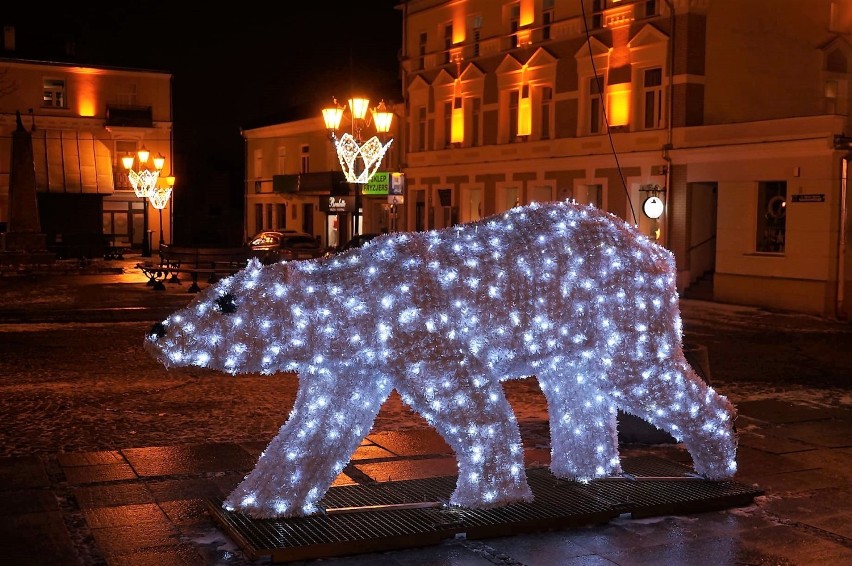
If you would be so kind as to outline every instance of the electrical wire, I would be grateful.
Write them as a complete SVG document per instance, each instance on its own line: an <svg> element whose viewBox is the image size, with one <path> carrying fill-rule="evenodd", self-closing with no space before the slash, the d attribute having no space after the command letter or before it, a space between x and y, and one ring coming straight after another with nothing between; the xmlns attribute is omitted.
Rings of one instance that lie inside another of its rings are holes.
<svg viewBox="0 0 852 566"><path fill-rule="evenodd" d="M601 82L602 78L598 74L592 53L591 38L588 26L585 9L585 0L579 0L589 56L595 81L598 83L598 96L600 100L602 112L611 149L626 197L633 220L634 224L638 225L638 221L626 183L624 176L614 144L607 114L605 101L603 96L604 92Z"/></svg>

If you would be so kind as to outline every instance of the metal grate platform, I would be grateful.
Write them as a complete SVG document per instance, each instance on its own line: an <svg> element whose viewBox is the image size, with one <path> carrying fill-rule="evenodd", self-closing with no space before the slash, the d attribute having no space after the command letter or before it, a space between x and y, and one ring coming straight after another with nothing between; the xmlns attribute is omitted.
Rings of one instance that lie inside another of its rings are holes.
<svg viewBox="0 0 852 566"><path fill-rule="evenodd" d="M709 481L696 476L689 467L651 456L623 459L624 477L598 480L585 484L557 479L545 468L527 469L528 481L535 497L533 503L521 503L490 510L477 510L445 506L456 484L456 476L332 487L321 502L327 513L308 517L256 520L221 508L221 499L208 499L207 504L212 517L252 560L268 555L273 562L286 562L433 545L462 533L469 539L483 538L605 523L625 513L635 518L665 515L698 513L748 505L764 491L732 481Z"/></svg>

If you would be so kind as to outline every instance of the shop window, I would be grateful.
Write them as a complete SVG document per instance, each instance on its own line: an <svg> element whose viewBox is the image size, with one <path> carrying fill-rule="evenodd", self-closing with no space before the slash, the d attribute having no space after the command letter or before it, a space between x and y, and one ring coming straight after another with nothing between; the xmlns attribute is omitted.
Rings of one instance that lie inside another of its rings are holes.
<svg viewBox="0 0 852 566"><path fill-rule="evenodd" d="M772 181L768 182L759 182L758 193L756 247L756 252L783 253L785 249L786 231L786 225L787 185L785 181Z"/></svg>

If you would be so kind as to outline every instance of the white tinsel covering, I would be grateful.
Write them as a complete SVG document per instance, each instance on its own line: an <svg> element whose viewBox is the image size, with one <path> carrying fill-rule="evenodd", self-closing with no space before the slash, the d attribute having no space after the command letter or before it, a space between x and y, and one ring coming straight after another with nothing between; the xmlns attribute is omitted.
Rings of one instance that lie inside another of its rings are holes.
<svg viewBox="0 0 852 566"><path fill-rule="evenodd" d="M620 474L616 416L618 408L643 418L683 442L692 456L696 471L711 479L731 477L736 471L733 405L702 381L685 360L673 256L622 220L592 207L563 202L521 206L499 215L437 231L387 234L360 248L329 258L263 266L258 262L204 290L189 306L154 327L146 338L145 347L166 366L200 366L230 373L298 372L300 385L291 415L249 474L226 499L225 507L256 518L299 516L319 512L318 503L373 424L376 414L392 390L436 428L458 456L458 481L450 503L479 509L532 499L525 475L522 444L516 420L500 386L502 380L536 376L547 399L552 441L551 471L557 476L582 481Z"/></svg>

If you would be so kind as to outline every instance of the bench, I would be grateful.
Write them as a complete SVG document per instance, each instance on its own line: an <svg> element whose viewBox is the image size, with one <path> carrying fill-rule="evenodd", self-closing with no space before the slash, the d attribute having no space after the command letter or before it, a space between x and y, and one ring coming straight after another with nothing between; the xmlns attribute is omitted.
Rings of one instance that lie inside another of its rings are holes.
<svg viewBox="0 0 852 566"><path fill-rule="evenodd" d="M180 284L180 274L185 274L191 277L192 283L188 291L194 293L201 290L198 281L200 275L207 275L207 282L211 284L217 282L220 276L233 274L245 267L249 259L254 256L254 252L247 247L231 247L227 248L213 247L187 247L168 245L160 245L159 256L159 262L142 262L135 264L149 279L148 284L159 290L165 289L164 281Z"/></svg>
<svg viewBox="0 0 852 566"><path fill-rule="evenodd" d="M129 245L126 241L122 241L119 236L112 234L104 234L104 249L103 256L104 260L124 260L124 254L130 251Z"/></svg>

